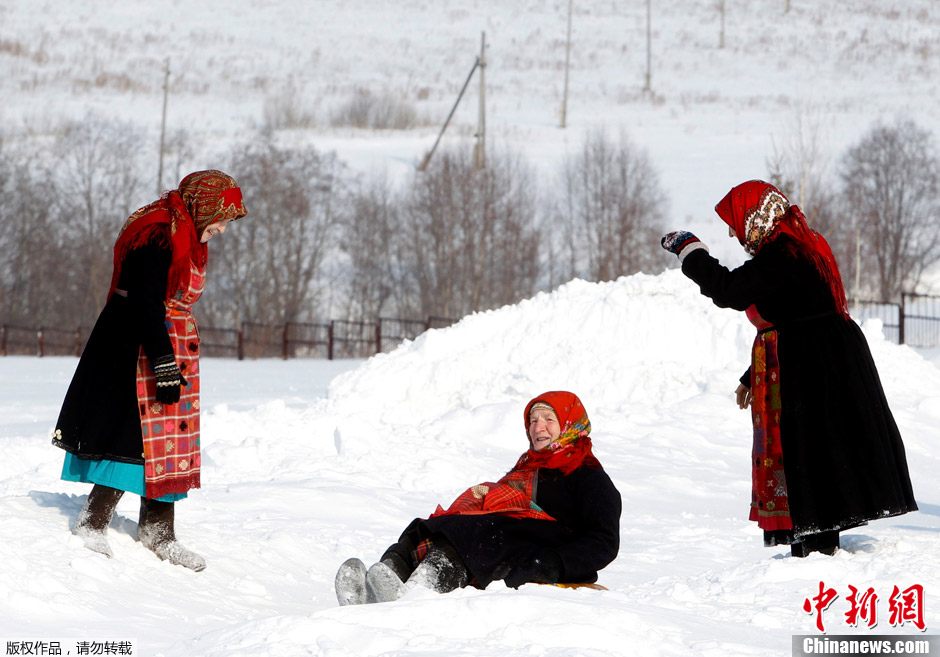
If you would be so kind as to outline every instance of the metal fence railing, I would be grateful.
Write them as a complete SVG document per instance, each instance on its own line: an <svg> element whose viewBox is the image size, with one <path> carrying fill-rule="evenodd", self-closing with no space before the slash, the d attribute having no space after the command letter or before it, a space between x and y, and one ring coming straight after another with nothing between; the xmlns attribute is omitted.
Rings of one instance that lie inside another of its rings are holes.
<svg viewBox="0 0 940 657"><path fill-rule="evenodd" d="M237 329L203 326L199 329L202 355L243 359L272 358L364 358L391 350L405 340L412 340L429 329L446 327L454 323L452 319L430 316L424 319L380 318L374 322L335 319L320 323L291 323L276 325L245 322ZM917 347L940 347L940 296L904 293L901 304L867 300L851 303L852 317L860 323L872 318L881 320L886 340ZM90 333L89 326L70 329L0 325L0 355L79 355Z"/></svg>
<svg viewBox="0 0 940 657"><path fill-rule="evenodd" d="M912 294L905 293L902 297L900 316L904 318L901 324L900 343L920 347L940 347L940 296Z"/></svg>
<svg viewBox="0 0 940 657"><path fill-rule="evenodd" d="M882 320L885 338L899 344L904 344L914 347L931 348L940 347L940 296L904 293L900 304L874 301L862 301L852 305L852 316L860 323L873 318Z"/></svg>
<svg viewBox="0 0 940 657"><path fill-rule="evenodd" d="M881 321L885 338L897 344L901 344L901 305L894 303L890 303L865 300L850 304L851 316L860 324L871 319L877 319Z"/></svg>

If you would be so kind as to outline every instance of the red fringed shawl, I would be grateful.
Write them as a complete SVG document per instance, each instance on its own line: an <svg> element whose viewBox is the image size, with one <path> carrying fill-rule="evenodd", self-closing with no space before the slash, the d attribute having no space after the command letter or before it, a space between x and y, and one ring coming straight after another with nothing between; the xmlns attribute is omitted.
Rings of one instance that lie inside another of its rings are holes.
<svg viewBox="0 0 940 657"><path fill-rule="evenodd" d="M208 254L207 244L200 242L200 237L207 226L226 219L235 220L246 214L241 191L233 179L222 171L208 170L190 173L180 183L178 190L168 191L158 200L134 212L127 220L121 230L114 248L114 268L108 299L113 294L120 277L122 261L129 252L153 240L163 243L169 242L172 254L167 286L167 298L188 285L191 263L200 269L205 268Z"/></svg>
<svg viewBox="0 0 940 657"><path fill-rule="evenodd" d="M795 254L808 258L829 286L838 311L845 317L849 316L845 291L836 260L826 239L808 226L804 215L798 206L790 204L787 198L774 186L764 181L752 180L734 187L715 207L715 211L726 224L733 228L739 241L750 255L756 255L762 246L784 234L793 237Z"/></svg>
<svg viewBox="0 0 940 657"><path fill-rule="evenodd" d="M122 263L130 252L153 240L163 243L169 242L172 255L167 287L168 298L183 287L189 277L191 263L201 269L206 266L208 253L206 244L200 242L197 235L196 226L178 191L173 190L164 194L162 198L134 212L127 220L122 228L114 248L114 269L108 299L115 292L120 276Z"/></svg>
<svg viewBox="0 0 940 657"><path fill-rule="evenodd" d="M529 414L533 404L541 402L549 405L554 411L561 427L560 437L547 448L537 452L530 449L521 456L510 472L496 482L484 482L468 489L458 497L447 510L439 506L431 516L499 514L517 518L555 519L540 509L533 499L534 484L540 468L559 469L565 476L580 467L602 467L592 452L592 445L589 436L591 425L583 405L575 394L564 391L555 391L542 394L529 402L524 410L524 420L528 436Z"/></svg>

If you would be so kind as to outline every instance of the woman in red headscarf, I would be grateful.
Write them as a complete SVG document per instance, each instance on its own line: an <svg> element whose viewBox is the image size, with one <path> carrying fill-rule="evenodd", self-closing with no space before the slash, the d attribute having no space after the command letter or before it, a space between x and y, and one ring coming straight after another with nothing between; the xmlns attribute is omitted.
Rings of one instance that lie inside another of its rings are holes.
<svg viewBox="0 0 940 657"><path fill-rule="evenodd" d="M576 394L556 390L540 395L525 405L524 418L529 447L509 472L496 482L485 482L467 489L446 510L439 506L428 519L415 519L375 565L368 569L358 558L348 559L336 575L336 594L341 605L395 600L416 584L444 593L469 584L483 588L496 579L515 589L526 582L553 583L594 583L598 572L616 558L619 548L620 495L592 452L590 420Z"/></svg>
<svg viewBox="0 0 940 657"><path fill-rule="evenodd" d="M679 256L683 273L719 306L745 311L758 330L752 352L752 363L736 392L740 408L751 408L754 431L751 517L764 530L765 545L790 544L792 555L802 557L814 551L831 554L839 547L839 532L872 520L916 510L903 443L887 402L866 339L849 314L838 266L826 239L808 226L803 213L774 186L756 179L734 187L716 206L716 211L752 258L739 268L730 271L708 254L708 250L691 232L674 232L663 237L663 247Z"/></svg>
<svg viewBox="0 0 940 657"><path fill-rule="evenodd" d="M199 571L206 567L204 559L176 542L174 526L174 503L200 484L199 407L199 339L191 309L203 291L208 257L207 241L224 232L228 223L246 215L241 192L233 179L219 170L193 172L182 180L179 187L132 214L121 229L114 248L114 271L107 301L84 349L61 410L52 443L66 450L62 479L95 484L72 530L89 549L113 556L105 534L116 506L126 490L141 495L138 539L162 559Z"/></svg>

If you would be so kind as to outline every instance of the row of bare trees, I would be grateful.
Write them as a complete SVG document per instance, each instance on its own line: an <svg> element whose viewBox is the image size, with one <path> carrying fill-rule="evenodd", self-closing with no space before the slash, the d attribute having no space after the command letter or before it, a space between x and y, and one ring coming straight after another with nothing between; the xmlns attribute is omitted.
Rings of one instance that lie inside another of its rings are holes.
<svg viewBox="0 0 940 657"><path fill-rule="evenodd" d="M623 134L617 139L596 131L556 171L538 173L516 153L492 147L487 169L474 168L470 149L441 150L427 169L393 183L378 176L353 176L334 156L310 146L283 143L263 133L218 155L218 166L232 172L241 183L250 215L211 245L209 288L198 308L201 323L232 328L246 322L274 325L337 318L372 321L379 317L454 317L515 302L575 277L603 281L640 271L655 273L671 263L655 246L665 223L667 197L649 157ZM0 143L0 324L71 328L91 325L103 305L111 273L111 250L118 229L133 210L154 198L142 163L153 156L140 148L148 140L132 126L89 117L63 126L52 139ZM810 222L832 242L850 295L893 302L920 282L926 270L940 261L940 160L931 133L908 120L877 125L831 166L820 143L817 123L800 122L768 163L772 179L805 209ZM181 176L187 140L174 137L175 179Z"/></svg>
<svg viewBox="0 0 940 657"><path fill-rule="evenodd" d="M17 151L0 141L0 297L0 317L4 323L24 322L71 326L93 321L111 278L111 252L106 245L113 244L117 230L135 206L134 199L140 191L138 134L132 126L98 121L77 121L64 124L53 138L39 142L34 151Z"/></svg>
<svg viewBox="0 0 940 657"><path fill-rule="evenodd" d="M441 150L428 168L394 184L379 177L353 176L335 157L310 146L283 143L264 133L219 155L219 167L233 173L242 187L249 215L211 244L208 289L196 310L204 325L237 327L243 322L280 324L340 317L370 321L380 317L454 317L515 302L574 277L604 280L639 271L658 272L669 262L649 247L661 233L665 197L648 157L624 137L614 141L598 131L586 140L582 151L567 159L561 172L539 179L520 155L495 147L485 169L474 168L470 149ZM0 145L0 323L68 328L91 325L103 305L110 278L112 245L123 221L136 208L152 200L141 163L153 154L140 151L147 139L131 126L88 117L63 127L54 143ZM176 167L187 156L184 137L173 139Z"/></svg>

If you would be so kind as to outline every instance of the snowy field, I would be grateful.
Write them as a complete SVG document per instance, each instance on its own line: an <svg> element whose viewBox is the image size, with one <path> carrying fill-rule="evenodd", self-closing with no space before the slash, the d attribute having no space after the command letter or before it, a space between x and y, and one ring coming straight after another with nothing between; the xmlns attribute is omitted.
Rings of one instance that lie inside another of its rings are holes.
<svg viewBox="0 0 940 657"><path fill-rule="evenodd" d="M103 639L134 640L138 655L172 657L302 657L480 656L597 657L644 655L715 657L790 655L791 635L816 634L816 616L802 611L804 600L818 594L820 581L840 595L822 616L829 634L897 634L923 636L910 621L891 627L888 600L894 587L924 586L926 634L936 634L940 565L940 373L934 361L883 340L877 324L864 327L905 441L919 512L849 531L837 555L793 559L786 548L763 548L756 524L748 522L750 415L737 409L731 396L746 362L753 331L739 312L715 309L677 270L655 277L639 275L600 285L576 281L513 306L470 316L451 328L432 331L388 354L356 362L205 360L202 367L204 486L178 505L178 536L207 559L208 569L198 574L159 561L135 540L138 498L127 494L110 526L113 560L87 550L69 533L89 487L58 480L63 454L48 442L76 358L0 357L0 640ZM410 520L454 499L466 486L504 474L527 445L521 414L525 402L542 391L561 388L579 393L592 420L595 451L624 497L620 555L599 577L607 592L526 585L517 592L496 581L485 590L464 589L443 596L417 589L395 603L338 608L332 586L335 569L351 555L374 561ZM849 586L877 592L878 626L847 626Z"/></svg>

